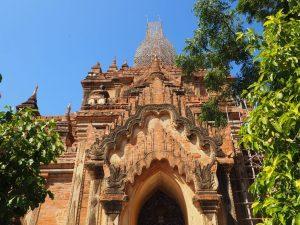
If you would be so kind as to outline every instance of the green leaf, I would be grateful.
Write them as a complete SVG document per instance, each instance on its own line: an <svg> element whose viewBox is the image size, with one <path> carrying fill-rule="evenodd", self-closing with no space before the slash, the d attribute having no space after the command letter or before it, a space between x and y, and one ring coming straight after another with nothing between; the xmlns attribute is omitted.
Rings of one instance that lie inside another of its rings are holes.
<svg viewBox="0 0 300 225"><path fill-rule="evenodd" d="M0 180L6 182L0 182L0 217L1 224L6 225L11 224L12 218L23 216L31 207L43 202L47 196L53 197L52 193L46 189L45 180L40 174L41 164L46 164L56 159L63 152L63 145L58 133L55 130L55 124L51 125L47 121L36 119L33 111L29 109L25 109L15 112L9 107L8 110L0 113L0 149L5 149L5 155L1 154L0 161ZM6 196L4 199L1 196Z"/></svg>

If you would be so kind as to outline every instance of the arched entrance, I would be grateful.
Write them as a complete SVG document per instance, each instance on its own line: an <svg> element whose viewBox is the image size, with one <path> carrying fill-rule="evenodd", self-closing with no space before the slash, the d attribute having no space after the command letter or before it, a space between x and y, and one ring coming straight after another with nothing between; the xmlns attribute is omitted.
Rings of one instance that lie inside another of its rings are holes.
<svg viewBox="0 0 300 225"><path fill-rule="evenodd" d="M184 218L182 213L180 207L175 200L168 196L167 194L160 190L156 190L152 195L144 204L139 214L138 221L138 225L184 225Z"/></svg>
<svg viewBox="0 0 300 225"><path fill-rule="evenodd" d="M142 174L135 178L134 184L127 183L126 190L128 196L128 200L120 215L120 225L144 225L148 224L159 225L199 225L203 219L202 216L194 205L192 198L194 194L192 188L187 184L182 176L178 174L178 172L170 167L168 161L163 160L161 161L154 161L147 170L143 170ZM153 219L148 222L149 215L153 208L157 208L162 207L167 208L164 218L168 219L169 213L171 211L175 212L176 210L177 223L173 223L173 221L166 223L166 221L171 221L164 219L165 223L156 223L152 222L158 215L154 213L152 216Z"/></svg>
<svg viewBox="0 0 300 225"><path fill-rule="evenodd" d="M90 154L91 159L103 158L104 162L103 168L105 184L100 198L107 217L108 225L116 224L123 225L139 225L139 214L148 200L157 198L154 194L157 190L161 190L168 196L175 201L180 208L184 225L194 225L207 224L203 209L199 206L205 201L210 203L211 199L206 199L207 193L202 193L202 189L206 191L213 191L215 196L217 186L215 172L204 164L215 165L215 153L218 148L218 144L201 129L196 127L189 119L181 117L174 105L164 104L160 105L154 104L144 106L138 109L134 116L129 118L123 126L117 128L105 138L101 142L98 150Z"/></svg>

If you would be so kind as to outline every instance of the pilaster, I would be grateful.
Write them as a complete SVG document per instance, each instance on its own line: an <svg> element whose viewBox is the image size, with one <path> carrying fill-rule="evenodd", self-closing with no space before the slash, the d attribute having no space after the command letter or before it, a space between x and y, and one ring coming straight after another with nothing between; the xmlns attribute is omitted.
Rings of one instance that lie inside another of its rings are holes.
<svg viewBox="0 0 300 225"><path fill-rule="evenodd" d="M100 202L101 202L107 216L106 225L117 225L119 224L120 214L123 208L124 203L128 200L126 195L122 194L105 194L103 193L100 197Z"/></svg>
<svg viewBox="0 0 300 225"><path fill-rule="evenodd" d="M221 197L216 191L200 191L196 193L197 194L193 197L193 201L196 207L206 216L207 220L207 224L214 225L218 225L217 213L219 209L220 205Z"/></svg>
<svg viewBox="0 0 300 225"><path fill-rule="evenodd" d="M83 145L79 145L77 152L76 161L73 172L72 185L72 195L70 199L68 211L68 215L66 225L75 225L78 223L79 219L80 201L84 177L84 166L85 154L85 150L83 147Z"/></svg>
<svg viewBox="0 0 300 225"><path fill-rule="evenodd" d="M87 216L86 225L95 225L100 224L100 215L101 207L100 200L99 198L102 186L103 174L103 166L101 162L88 162L86 165L87 170L91 180L90 181L89 197L88 202L88 212Z"/></svg>

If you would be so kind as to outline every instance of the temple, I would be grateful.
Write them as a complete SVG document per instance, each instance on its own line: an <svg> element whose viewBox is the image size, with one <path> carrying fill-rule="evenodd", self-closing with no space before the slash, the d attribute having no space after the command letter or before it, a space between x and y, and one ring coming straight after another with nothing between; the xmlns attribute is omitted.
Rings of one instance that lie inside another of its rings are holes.
<svg viewBox="0 0 300 225"><path fill-rule="evenodd" d="M246 190L255 176L256 170L255 164L257 160L250 152L242 149L238 146L239 137L238 132L243 118L247 113L247 106L230 99L224 101L220 107L227 116L228 124L224 129L215 128L213 122L200 123L201 105L208 100L209 94L205 87L203 79L206 71L200 70L188 78L183 75L181 69L174 65L176 53L172 45L163 34L161 23L151 22L147 24L146 38L137 49L134 60L134 66L130 67L126 62L118 66L115 58L105 73L102 69L100 63L96 63L81 82L83 90L83 99L80 111L74 112L68 107L66 114L61 116L41 116L47 119L56 119L57 128L65 145L65 152L56 162L42 168L42 174L47 180L47 186L54 194L54 200L48 199L36 209L29 211L22 221L22 225L229 225L236 224L255 225L259 218L254 218L251 211L251 197ZM37 109L37 95L35 91L28 101L18 107L31 107Z"/></svg>

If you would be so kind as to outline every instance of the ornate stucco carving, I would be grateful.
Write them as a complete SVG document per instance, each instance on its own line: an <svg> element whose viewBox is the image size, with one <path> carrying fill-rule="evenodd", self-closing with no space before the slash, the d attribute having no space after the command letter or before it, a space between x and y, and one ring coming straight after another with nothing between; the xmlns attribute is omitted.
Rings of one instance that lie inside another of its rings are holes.
<svg viewBox="0 0 300 225"><path fill-rule="evenodd" d="M127 181L133 183L136 175L140 175L144 168L149 168L151 164L154 160L159 160L166 159L172 168L177 168L179 173L184 176L187 182L194 181L196 190L215 190L218 184L216 179L216 175L212 168L216 161L216 154L220 147L215 139L210 137L205 129L196 126L191 120L179 115L175 106L168 104L152 104L139 107L134 115L128 119L125 125L118 127L100 141L97 139L88 152L90 158L98 160L104 160L104 163L109 170L109 174L106 175L106 186L105 194L120 194L124 193L124 188ZM208 159L211 163L203 167ZM152 127L149 126L151 120Z"/></svg>
<svg viewBox="0 0 300 225"><path fill-rule="evenodd" d="M188 136L195 135L199 140L202 146L204 151L211 157L215 157L215 153L217 152L220 147L214 139L214 138L209 137L207 131L203 128L197 127L188 119L184 117L180 116L176 109L176 107L170 104L150 104L138 108L137 112L133 116L129 118L123 126L117 128L101 141L99 149L104 149L104 159L106 163L110 160L108 159L110 151L114 150L116 146L119 142L120 138L129 138L132 134L133 131L136 126L142 126L145 122L145 118L147 117L147 113L150 112L158 114L161 112L170 112L172 119L177 127L184 126L186 130ZM94 157L98 157L99 152L91 153Z"/></svg>
<svg viewBox="0 0 300 225"><path fill-rule="evenodd" d="M186 149L182 145L179 140L177 140L165 131L158 125L155 130L151 130L150 134L147 136L142 132L138 135L137 139L137 143L134 145L128 144L124 149L126 156L126 164L120 161L120 164L126 167L126 180L131 183L134 183L135 177L141 175L144 169L150 168L153 161L167 160L171 168L177 168L179 174L185 177L185 179L189 184L193 179L193 157L191 153ZM157 140L158 137L161 137L161 140Z"/></svg>
<svg viewBox="0 0 300 225"><path fill-rule="evenodd" d="M195 123L194 116L192 111L190 107L188 106L186 106L186 116L194 125Z"/></svg>
<svg viewBox="0 0 300 225"><path fill-rule="evenodd" d="M218 181L216 176L216 172L212 170L213 166L216 164L216 160L213 160L209 163L204 166L200 166L202 165L196 159L195 163L195 167L194 171L195 177L195 181L196 191L215 190L217 189L218 185Z"/></svg>
<svg viewBox="0 0 300 225"><path fill-rule="evenodd" d="M100 148L100 142L99 138L96 138L95 142L91 145L90 149L88 149L88 155L90 156L94 156L93 159L102 160L104 159L104 152L103 148Z"/></svg>
<svg viewBox="0 0 300 225"><path fill-rule="evenodd" d="M107 179L106 177L107 186L105 190L106 193L109 194L119 194L123 193L124 188L125 184L125 179L126 175L123 170L119 167L111 164L110 166L109 164L110 175Z"/></svg>

